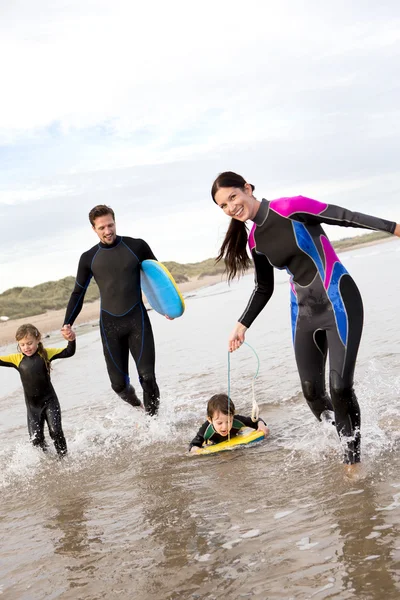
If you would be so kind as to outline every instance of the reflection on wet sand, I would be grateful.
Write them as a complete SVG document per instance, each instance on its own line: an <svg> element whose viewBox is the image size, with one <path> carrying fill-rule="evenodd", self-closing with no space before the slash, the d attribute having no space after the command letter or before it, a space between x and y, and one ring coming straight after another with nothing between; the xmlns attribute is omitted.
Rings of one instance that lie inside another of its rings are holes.
<svg viewBox="0 0 400 600"><path fill-rule="evenodd" d="M189 598L198 591L202 584L208 577L208 570L192 560L195 555L206 551L207 539L198 532L198 518L189 511L192 497L191 485L185 478L183 472L185 458L169 457L160 458L156 470L151 456L142 461L137 482L143 503L143 526L149 533L140 543L140 548L132 548L132 553L139 551L143 556L152 556L154 560L148 561L146 571L138 569L134 576L137 596L148 600Z"/></svg>
<svg viewBox="0 0 400 600"><path fill-rule="evenodd" d="M44 527L52 532L55 554L65 558L65 567L70 589L85 587L90 579L94 576L99 565L96 556L100 549L95 547L103 542L99 536L89 532L87 512L91 503L90 497L72 489L64 491L60 497L50 498L49 514L54 513Z"/></svg>
<svg viewBox="0 0 400 600"><path fill-rule="evenodd" d="M396 543L399 534L398 525L393 518L393 513L385 507L390 497L390 489L379 471L379 464L375 464L375 473L369 474L354 485L350 491L342 495L333 511L336 516L342 544L342 551L339 561L343 567L343 587L357 597L365 599L386 598L395 598L400 596L400 579L399 562L394 560L394 555ZM383 463L381 467L384 472L388 470Z"/></svg>

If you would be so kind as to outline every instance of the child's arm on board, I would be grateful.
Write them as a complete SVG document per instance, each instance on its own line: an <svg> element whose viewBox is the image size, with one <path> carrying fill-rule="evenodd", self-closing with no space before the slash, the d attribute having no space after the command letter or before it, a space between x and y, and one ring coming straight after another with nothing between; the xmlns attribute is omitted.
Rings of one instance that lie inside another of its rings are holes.
<svg viewBox="0 0 400 600"><path fill-rule="evenodd" d="M269 435L270 431L270 430L265 422L261 419L260 418L258 422L257 426L258 425L257 429L263 431L266 437Z"/></svg>
<svg viewBox="0 0 400 600"><path fill-rule="evenodd" d="M190 447L189 453L194 454L199 453L199 452L201 449L202 448L194 445Z"/></svg>
<svg viewBox="0 0 400 600"><path fill-rule="evenodd" d="M260 417L257 421L253 421L250 417L238 415L235 415L235 419L239 420L243 425L245 427L249 427L255 430L260 430L264 432L265 436L267 436L270 432L268 427L264 420Z"/></svg>
<svg viewBox="0 0 400 600"><path fill-rule="evenodd" d="M208 421L201 426L196 435L190 443L189 448L189 453L194 453L192 454L198 453L201 449L205 441L204 436L205 431L208 425Z"/></svg>

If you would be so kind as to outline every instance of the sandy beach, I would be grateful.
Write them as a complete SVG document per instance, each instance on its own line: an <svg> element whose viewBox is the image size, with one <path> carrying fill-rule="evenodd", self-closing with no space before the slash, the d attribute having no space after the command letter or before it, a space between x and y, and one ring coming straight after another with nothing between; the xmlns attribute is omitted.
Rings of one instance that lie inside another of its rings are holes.
<svg viewBox="0 0 400 600"><path fill-rule="evenodd" d="M34 316L17 319L10 319L9 321L0 323L0 346L6 345L15 341L15 333L18 327L24 323L31 322L37 327L43 336L51 332L61 328L65 314L65 309L49 311L45 313ZM194 278L187 282L179 284L179 289L184 297L190 295L190 292L205 287L219 283L227 279L222 274L211 276L207 276L200 279ZM73 326L98 320L100 307L100 301L99 300L89 303L84 303L82 310L75 322Z"/></svg>

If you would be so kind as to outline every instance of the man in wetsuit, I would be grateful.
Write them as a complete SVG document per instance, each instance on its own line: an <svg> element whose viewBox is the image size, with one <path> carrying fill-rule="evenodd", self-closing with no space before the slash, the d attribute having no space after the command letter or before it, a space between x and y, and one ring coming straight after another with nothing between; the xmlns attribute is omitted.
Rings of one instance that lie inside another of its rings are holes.
<svg viewBox="0 0 400 600"><path fill-rule="evenodd" d="M129 379L128 366L130 352L135 362L143 392L143 402L146 412L152 416L157 413L159 405L159 391L155 376L155 353L154 340L150 321L142 301L140 281L140 264L147 259L156 259L148 244L142 239L118 236L116 232L115 215L110 207L103 205L97 205L89 212L89 219L93 229L101 241L81 256L79 263L75 286L69 301L62 330L70 329L81 310L86 290L93 276L100 289L101 304L100 313L100 328L104 354L112 389L125 401L133 406L142 405Z"/></svg>

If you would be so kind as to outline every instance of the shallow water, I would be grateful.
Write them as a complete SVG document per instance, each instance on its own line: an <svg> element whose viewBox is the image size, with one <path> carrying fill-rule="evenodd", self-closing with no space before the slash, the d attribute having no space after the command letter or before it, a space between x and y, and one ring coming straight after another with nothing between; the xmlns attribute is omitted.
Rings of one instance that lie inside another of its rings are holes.
<svg viewBox="0 0 400 600"><path fill-rule="evenodd" d="M400 597L400 458L400 392L398 311L400 244L392 242L343 254L342 259L362 290L365 307L365 327L356 375L356 388L363 413L363 465L356 477L345 475L335 429L317 422L301 397L291 344L289 317L289 291L286 275L278 273L274 297L247 334L247 341L257 350L261 364L255 387L261 413L271 426L271 438L259 445L207 457L188 457L187 444L204 418L206 400L214 393L227 390L227 339L252 290L252 276L230 286L220 284L197 292L188 299L184 317L171 323L151 312L157 348L157 374L163 399L158 419L151 419L121 402L111 391L104 366L98 327L78 327L78 352L74 358L54 363L53 381L61 402L70 456L60 464L52 450L46 456L32 448L27 440L25 408L17 372L1 368L0 415L0 545L0 597L11 600L133 598L148 600L244 598L260 599L396 599ZM251 384L257 365L251 349L245 347L231 356L231 392L239 413L251 413ZM45 344L49 346L65 345L56 332ZM1 354L15 350L2 347ZM132 383L137 379L132 365Z"/></svg>

